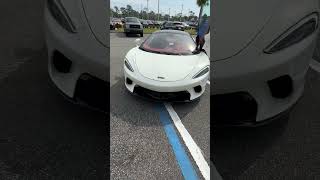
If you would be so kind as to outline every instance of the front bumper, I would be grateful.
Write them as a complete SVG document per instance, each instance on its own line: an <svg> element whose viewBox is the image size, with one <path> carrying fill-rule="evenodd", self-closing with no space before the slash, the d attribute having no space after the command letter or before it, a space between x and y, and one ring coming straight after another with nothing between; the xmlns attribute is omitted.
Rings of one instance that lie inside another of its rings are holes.
<svg viewBox="0 0 320 180"><path fill-rule="evenodd" d="M52 81L59 90L66 96L74 101L80 102L89 97L83 97L83 90L88 89L83 86L82 78L87 76L87 82L99 82L94 84L104 88L105 93L100 93L100 89L95 89L91 87L96 92L91 92L87 91L87 95L93 95L91 100L99 98L94 97L94 94L103 94L99 99L103 100L105 104L98 102L98 108L102 107L103 109L107 109L109 93L109 87L108 83L109 79L108 68L108 49L97 41L92 35L92 33L89 28L81 28L81 30L75 34L71 34L66 31L59 25L46 8L45 9L45 33L48 52L48 72ZM70 62L70 68L61 71L57 66L57 61L61 62L61 59L65 59ZM92 102L87 101L82 103L86 103L93 106ZM97 81L91 79L99 79Z"/></svg>
<svg viewBox="0 0 320 180"><path fill-rule="evenodd" d="M128 33L137 33L138 34L143 33L143 29L127 28L123 30L125 31L123 32Z"/></svg>
<svg viewBox="0 0 320 180"><path fill-rule="evenodd" d="M296 103L303 93L306 73L315 47L316 33L313 34L298 44L274 54L265 54L252 43L246 50L235 56L225 60L217 61L211 61L211 65L215 72L211 76L212 90L211 88L212 108L220 106L219 101L215 102L215 98L221 98L236 93L247 93L257 105L253 106L252 103L247 104L243 102L239 104L239 109L250 106L251 109L247 119L242 119L238 123L239 118L233 117L225 121L226 124L252 124L257 124L276 116L289 109ZM286 95L287 96L277 97L274 93L274 91L281 91L281 89L290 89L288 86L292 86L291 89ZM282 79L287 76L285 83L275 83L276 85L271 86L270 81ZM213 119L222 116L221 111L211 115ZM234 113L231 108L229 109L226 105L224 111L230 114ZM232 100L227 98L222 100L226 103L233 104ZM217 119L213 121L220 121Z"/></svg>
<svg viewBox="0 0 320 180"><path fill-rule="evenodd" d="M134 93L137 87L141 87L152 93L153 94L157 94L158 92L158 95L154 95L155 97L158 96L161 98L162 95L167 97L167 95L171 96L170 93L179 94L181 94L184 98L189 97L185 100L189 101L194 100L198 98L204 93L209 76L209 73L199 78L195 79L191 79L178 81L168 82L157 81L150 79L147 78L143 76L139 73L138 72L134 73L130 71L124 66L124 70L125 84L126 88L132 93ZM196 92L195 87L201 87L201 91ZM132 82L130 85L127 81L128 77ZM188 96L185 95L186 91L190 95ZM182 99L178 98L178 102Z"/></svg>

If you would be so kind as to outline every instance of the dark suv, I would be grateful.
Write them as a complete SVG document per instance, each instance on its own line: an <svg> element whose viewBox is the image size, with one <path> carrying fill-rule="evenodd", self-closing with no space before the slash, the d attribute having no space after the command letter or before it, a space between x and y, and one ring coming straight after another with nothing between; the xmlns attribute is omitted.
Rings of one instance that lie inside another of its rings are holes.
<svg viewBox="0 0 320 180"><path fill-rule="evenodd" d="M138 18L134 17L127 17L125 18L124 31L128 37L128 34L140 34L141 37L143 37L143 27Z"/></svg>

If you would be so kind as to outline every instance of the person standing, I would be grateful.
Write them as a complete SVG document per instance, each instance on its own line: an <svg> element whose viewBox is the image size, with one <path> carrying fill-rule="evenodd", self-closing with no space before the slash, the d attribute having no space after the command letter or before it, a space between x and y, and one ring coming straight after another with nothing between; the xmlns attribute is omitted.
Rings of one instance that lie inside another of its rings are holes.
<svg viewBox="0 0 320 180"><path fill-rule="evenodd" d="M209 18L205 15L204 15L198 29L196 39L196 50L201 51L203 50L203 47L205 43L205 35L209 33L210 31Z"/></svg>

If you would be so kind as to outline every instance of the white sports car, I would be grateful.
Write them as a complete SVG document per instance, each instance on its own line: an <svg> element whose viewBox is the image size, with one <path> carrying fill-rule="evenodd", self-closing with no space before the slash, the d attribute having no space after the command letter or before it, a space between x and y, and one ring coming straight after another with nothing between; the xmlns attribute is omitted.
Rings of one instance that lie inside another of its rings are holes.
<svg viewBox="0 0 320 180"><path fill-rule="evenodd" d="M160 100L171 101L190 101L200 97L203 93L209 76L210 62L208 57L204 51L195 51L196 45L191 35L186 32L184 32L173 30L162 30L153 33L141 44L137 43L137 47L132 48L126 55L124 61L124 66L125 86L130 92Z"/></svg>
<svg viewBox="0 0 320 180"><path fill-rule="evenodd" d="M224 0L215 0L213 5L214 9L213 13L214 21L213 23L214 33L211 33L212 37L213 49L211 57L211 65L214 72L211 76L212 86L211 90L213 119L216 125L234 125L255 126L267 121L288 113L292 106L296 103L303 93L306 73L309 67L309 63L312 57L318 32L319 10L318 0L244 0L240 1Z"/></svg>
<svg viewBox="0 0 320 180"><path fill-rule="evenodd" d="M106 21L107 18L106 13L107 6L105 1L101 0L70 0L66 1L58 0L47 0L45 8L45 29L49 60L48 63L48 69L50 77L57 88L65 95L74 102L103 110L107 109L109 102L109 75L108 71L109 47L109 43L107 40L108 27Z"/></svg>

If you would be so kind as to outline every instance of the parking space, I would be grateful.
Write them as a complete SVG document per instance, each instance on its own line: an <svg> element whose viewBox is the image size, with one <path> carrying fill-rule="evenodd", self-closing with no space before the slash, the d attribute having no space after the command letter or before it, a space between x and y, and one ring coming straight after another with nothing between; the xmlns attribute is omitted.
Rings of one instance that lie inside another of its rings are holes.
<svg viewBox="0 0 320 180"><path fill-rule="evenodd" d="M319 119L320 115L319 111L320 103L320 66L319 64L320 58L319 54L315 53L314 59L311 63L311 67L307 74L305 88L303 95L291 112L290 117L279 119L265 126L256 128L237 128L219 129L214 131L214 139L212 142L214 147L212 156L217 169L221 175L225 180L232 179L295 179L320 179L320 173L319 165L320 157L320 123Z"/></svg>
<svg viewBox="0 0 320 180"><path fill-rule="evenodd" d="M183 165L181 165L178 158L182 153L176 151L166 128L167 125L175 127L171 117L163 103L135 96L129 93L126 89L124 84L123 67L123 58L128 51L135 46L135 39L140 38L139 35L130 37L125 37L124 33L110 33L110 57L111 90L110 94L111 100L111 143L111 176L115 179L183 179ZM209 164L210 140L210 133L209 110L210 106L209 93L210 89L208 85L205 93L202 98L193 102L185 103L174 103L170 104L187 131L191 136L196 145L200 148L205 159ZM203 178L199 169L182 137L178 130L174 128L178 136L179 140L198 176ZM163 122L163 116L168 116L171 123L167 124ZM148 34L145 34L142 39L148 38ZM163 108L166 112L162 112Z"/></svg>

